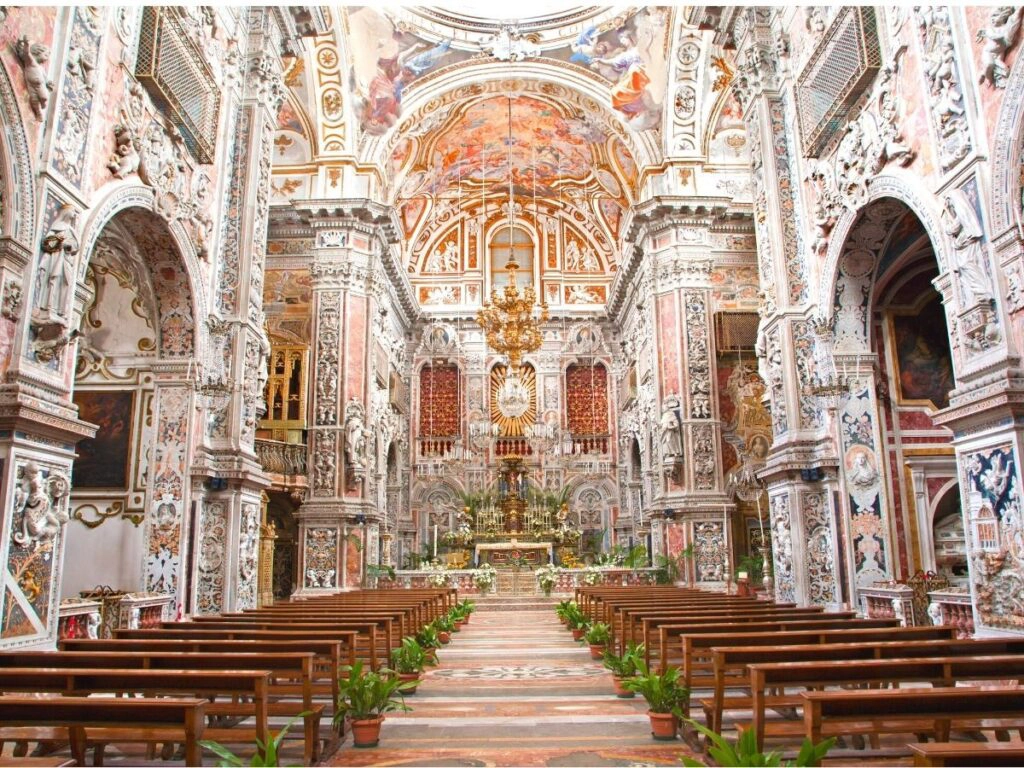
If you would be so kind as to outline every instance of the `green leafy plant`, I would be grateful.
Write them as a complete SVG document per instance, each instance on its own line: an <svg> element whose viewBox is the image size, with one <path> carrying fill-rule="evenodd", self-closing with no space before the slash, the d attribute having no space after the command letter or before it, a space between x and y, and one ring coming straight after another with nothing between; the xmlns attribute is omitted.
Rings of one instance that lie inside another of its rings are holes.
<svg viewBox="0 0 1024 768"><path fill-rule="evenodd" d="M290 719L279 732L264 743L261 739L256 739L256 752L250 759L249 766L267 768L279 766L279 754L280 746L288 730L297 722L310 713L302 712ZM247 765L241 759L227 748L216 741L208 740L200 740L200 745L204 748L209 750L220 758L218 765L222 768L228 767L235 768Z"/></svg>
<svg viewBox="0 0 1024 768"><path fill-rule="evenodd" d="M566 616L569 627L573 629L585 629L590 623L589 617L583 612L574 601L566 610Z"/></svg>
<svg viewBox="0 0 1024 768"><path fill-rule="evenodd" d="M449 613L434 620L434 624L439 632L451 632L454 630L455 622L450 613Z"/></svg>
<svg viewBox="0 0 1024 768"><path fill-rule="evenodd" d="M741 558L736 569L736 575L737 579L740 572L746 572L751 583L755 584L759 584L763 581L764 571L764 558L760 555L748 555Z"/></svg>
<svg viewBox="0 0 1024 768"><path fill-rule="evenodd" d="M429 662L427 653L414 637L408 636L403 638L400 646L391 650L391 660L395 671L404 674L419 674Z"/></svg>
<svg viewBox="0 0 1024 768"><path fill-rule="evenodd" d="M776 752L763 753L757 749L756 738L753 728L742 729L735 746L726 741L721 735L694 721L687 719L685 721L709 739L713 745L708 749L708 753L717 766L749 766L757 768L779 766L783 766L781 754ZM829 738L816 745L806 737L794 762L785 765L798 767L818 765L835 743L836 738ZM681 757L683 765L693 767L705 766L705 763L686 757Z"/></svg>
<svg viewBox="0 0 1024 768"><path fill-rule="evenodd" d="M354 665L342 667L341 671L349 674L339 678L339 693L334 715L334 723L337 727L346 716L353 720L373 719L388 712L397 711L411 711L404 701L403 692L414 687L415 683L402 681L392 670L382 669L378 672L364 671L362 661L356 661Z"/></svg>
<svg viewBox="0 0 1024 768"><path fill-rule="evenodd" d="M414 637L417 643L424 649L431 648L440 648L442 644L439 639L437 628L433 622L424 626Z"/></svg>
<svg viewBox="0 0 1024 768"><path fill-rule="evenodd" d="M636 570L642 567L647 567L649 560L647 550L643 544L635 544L622 558L622 565L632 570Z"/></svg>
<svg viewBox="0 0 1024 768"><path fill-rule="evenodd" d="M453 607L452 612L455 613L458 620L464 620L475 611L475 603L472 601L467 599L460 602Z"/></svg>
<svg viewBox="0 0 1024 768"><path fill-rule="evenodd" d="M680 579L682 571L679 557L673 557L662 555L657 555L654 560L656 570L655 575L657 584L672 584Z"/></svg>
<svg viewBox="0 0 1024 768"><path fill-rule="evenodd" d="M559 601L555 608L556 614L560 620L567 620L567 613L570 609L570 606L576 606L576 602L570 599L568 600Z"/></svg>
<svg viewBox="0 0 1024 768"><path fill-rule="evenodd" d="M632 677L636 675L639 668L638 663L643 663L645 652L645 645L641 643L629 642L625 652L621 655L616 654L610 647L603 652L602 659L604 667L611 671L613 675L623 678Z"/></svg>
<svg viewBox="0 0 1024 768"><path fill-rule="evenodd" d="M611 634L610 627L607 623L601 622L596 622L587 629L584 635L586 642L591 645L607 645L611 639Z"/></svg>
<svg viewBox="0 0 1024 768"><path fill-rule="evenodd" d="M374 581L379 582L383 580L394 581L397 577L396 569L392 566L388 565L367 564L366 569L366 573L367 581L371 583Z"/></svg>
<svg viewBox="0 0 1024 768"><path fill-rule="evenodd" d="M643 660L639 659L636 663L637 667L637 675L623 681L623 687L640 694L647 702L649 709L656 713L668 713L687 712L689 708L690 690L679 683L680 669L674 666L661 674L651 671Z"/></svg>

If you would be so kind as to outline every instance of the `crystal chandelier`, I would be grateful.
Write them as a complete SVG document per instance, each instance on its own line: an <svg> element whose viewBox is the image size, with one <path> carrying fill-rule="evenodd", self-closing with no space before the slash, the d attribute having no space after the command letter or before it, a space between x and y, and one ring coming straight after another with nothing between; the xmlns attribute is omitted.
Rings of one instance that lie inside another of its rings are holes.
<svg viewBox="0 0 1024 768"><path fill-rule="evenodd" d="M508 280L502 291L492 290L490 300L478 311L476 321L484 331L486 342L491 349L506 356L509 362L509 371L498 395L498 402L503 414L514 418L523 414L529 406L529 393L517 376L523 355L539 350L542 342L541 324L549 318L547 303L537 304L537 296L532 286L526 285L520 294L515 276L520 267L516 260L514 239L515 205L513 190L512 121L512 98L511 93L509 97L508 144L508 167L509 177L508 198L509 258L506 268Z"/></svg>

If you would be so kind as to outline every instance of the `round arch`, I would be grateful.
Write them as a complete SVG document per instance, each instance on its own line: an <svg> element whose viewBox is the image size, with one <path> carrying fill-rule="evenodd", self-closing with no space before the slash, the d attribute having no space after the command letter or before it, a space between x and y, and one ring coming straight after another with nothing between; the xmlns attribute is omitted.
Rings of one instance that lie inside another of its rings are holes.
<svg viewBox="0 0 1024 768"><path fill-rule="evenodd" d="M176 354L171 356L203 359L207 342L206 334L202 332L204 320L210 313L203 287L203 280L198 258L191 241L183 226L178 221L168 222L157 212L155 196L152 189L146 186L130 183L114 189L94 207L82 230L82 251L86 256L79 268L78 282L82 282L99 240L108 224L127 212L141 212L161 223L173 246L174 253L167 256L169 264L179 263L184 279L183 287L190 303L189 309L192 314L192 332L187 346L181 350L188 354ZM150 268L155 274L157 265L150 263ZM76 314L80 314L82 308L76 305Z"/></svg>
<svg viewBox="0 0 1024 768"><path fill-rule="evenodd" d="M950 246L940 223L941 210L935 205L933 196L913 174L899 169L895 169L874 179L868 184L868 194L864 204L853 210L845 209L830 234L829 245L821 271L817 296L819 311L824 320L834 319L840 280L839 261L846 247L849 236L861 219L865 210L875 203L887 198L903 204L919 219L932 244L940 274L946 273L951 257Z"/></svg>
<svg viewBox="0 0 1024 768"><path fill-rule="evenodd" d="M1007 80L995 127L992 151L992 219L991 226L993 239L999 239L1012 227L1018 227L1018 237L1024 237L1024 214L1022 210L1022 185L1020 169L1024 158L1024 56L1017 56Z"/></svg>
<svg viewBox="0 0 1024 768"><path fill-rule="evenodd" d="M9 236L33 250L33 232L36 209L36 193L29 146L16 95L5 67L0 66L0 119L4 127L0 144L0 192L4 201L2 218L0 218L0 236Z"/></svg>

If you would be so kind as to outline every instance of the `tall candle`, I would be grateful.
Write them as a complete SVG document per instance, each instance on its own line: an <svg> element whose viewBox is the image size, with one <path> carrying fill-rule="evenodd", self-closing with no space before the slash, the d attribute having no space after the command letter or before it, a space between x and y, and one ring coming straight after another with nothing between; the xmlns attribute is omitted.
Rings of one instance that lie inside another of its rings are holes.
<svg viewBox="0 0 1024 768"><path fill-rule="evenodd" d="M434 525L433 540L433 557L436 558L437 556L437 549L438 529L438 525L436 524Z"/></svg>

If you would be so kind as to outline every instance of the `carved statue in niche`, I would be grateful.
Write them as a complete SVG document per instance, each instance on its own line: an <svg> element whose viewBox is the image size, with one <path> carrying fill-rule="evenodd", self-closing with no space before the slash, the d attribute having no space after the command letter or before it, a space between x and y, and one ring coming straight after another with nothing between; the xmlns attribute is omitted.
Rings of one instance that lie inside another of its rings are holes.
<svg viewBox="0 0 1024 768"><path fill-rule="evenodd" d="M50 51L48 47L39 43L30 43L27 37L23 36L14 45L15 53L22 67L24 79L30 106L37 120L42 121L49 101L49 94L53 89L53 83L48 79L45 66L49 59Z"/></svg>
<svg viewBox="0 0 1024 768"><path fill-rule="evenodd" d="M1000 6L992 10L988 27L977 31L977 41L983 43L981 54L981 72L978 83L988 83L997 88L1005 88L1009 70L1004 58L1005 53L1015 44L1021 23L1022 7Z"/></svg>
<svg viewBox="0 0 1024 768"><path fill-rule="evenodd" d="M946 234L952 239L955 250L956 265L953 270L959 277L965 296L965 309L981 303L991 303L994 299L992 283L984 262L984 254L981 242L984 234L980 223L970 200L962 189L956 189L946 195L942 218L943 227Z"/></svg>
<svg viewBox="0 0 1024 768"><path fill-rule="evenodd" d="M43 253L36 279L36 306L38 311L48 318L55 316L64 317L69 287L75 282L74 261L79 249L79 240L74 231L77 221L77 213L71 204L62 204L47 234L43 239L42 248Z"/></svg>
<svg viewBox="0 0 1024 768"><path fill-rule="evenodd" d="M346 456L351 467L355 470L357 475L365 473L369 465L369 440L373 434L366 428L365 424L362 404L354 399L349 401L346 409L345 432L345 446Z"/></svg>
<svg viewBox="0 0 1024 768"><path fill-rule="evenodd" d="M674 397L668 397L665 401L660 423L661 433L660 439L663 459L668 459L682 456L683 451L682 442L681 426L678 409L678 399Z"/></svg>
<svg viewBox="0 0 1024 768"><path fill-rule="evenodd" d="M51 471L49 477L44 479L41 468L33 461L28 461L20 470L14 494L14 514L22 513L21 530L12 534L13 543L25 548L31 545L36 548L54 539L70 518L62 501L69 495L70 483L64 475Z"/></svg>

